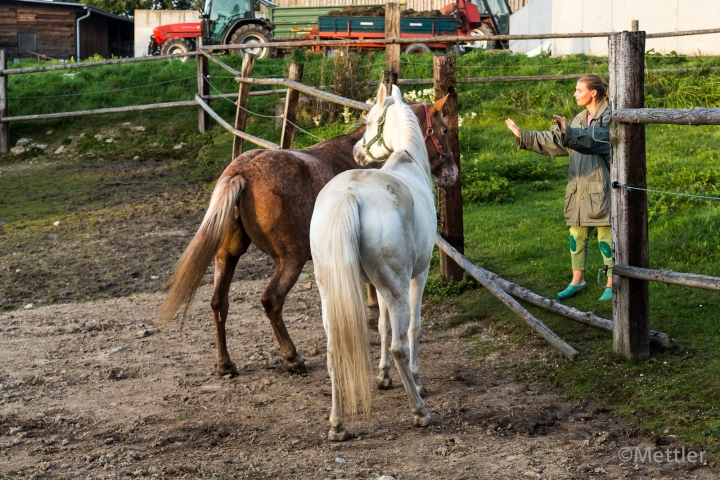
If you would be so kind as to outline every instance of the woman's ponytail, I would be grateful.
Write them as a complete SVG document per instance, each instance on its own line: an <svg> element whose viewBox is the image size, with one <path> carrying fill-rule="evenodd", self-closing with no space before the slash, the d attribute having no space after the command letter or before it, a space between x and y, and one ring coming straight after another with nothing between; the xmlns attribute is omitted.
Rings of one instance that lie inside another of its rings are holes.
<svg viewBox="0 0 720 480"><path fill-rule="evenodd" d="M602 80L602 78L595 74L588 74L581 77L578 81L584 83L589 90L597 91L598 96L598 100L605 98L605 99L609 99L609 91L608 84Z"/></svg>

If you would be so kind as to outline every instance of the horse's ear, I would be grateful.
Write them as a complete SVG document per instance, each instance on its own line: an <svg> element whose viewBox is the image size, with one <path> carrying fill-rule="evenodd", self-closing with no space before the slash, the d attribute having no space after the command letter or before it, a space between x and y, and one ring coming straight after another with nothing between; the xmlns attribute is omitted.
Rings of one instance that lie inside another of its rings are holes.
<svg viewBox="0 0 720 480"><path fill-rule="evenodd" d="M437 112L441 112L444 105L449 95L450 94L446 94L446 95L432 104L430 109L430 113L432 114Z"/></svg>
<svg viewBox="0 0 720 480"><path fill-rule="evenodd" d="M398 86L394 84L392 86L392 92L391 96L400 102L403 102L403 99L402 94Z"/></svg>
<svg viewBox="0 0 720 480"><path fill-rule="evenodd" d="M384 84L381 83L379 86L376 99L376 105L382 106L385 102L385 100L387 96L387 90Z"/></svg>

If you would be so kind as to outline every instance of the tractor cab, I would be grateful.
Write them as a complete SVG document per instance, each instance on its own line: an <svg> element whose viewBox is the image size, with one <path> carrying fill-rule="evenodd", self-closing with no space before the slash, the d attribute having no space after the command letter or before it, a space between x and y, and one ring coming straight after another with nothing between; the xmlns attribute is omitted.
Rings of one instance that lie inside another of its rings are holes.
<svg viewBox="0 0 720 480"><path fill-rule="evenodd" d="M241 25L254 25L272 31L272 25L264 19L255 17L255 0L206 0L204 9L202 13L202 31L203 41L207 44L223 44L230 43L234 34ZM274 9L276 4L267 0L258 0L258 3Z"/></svg>

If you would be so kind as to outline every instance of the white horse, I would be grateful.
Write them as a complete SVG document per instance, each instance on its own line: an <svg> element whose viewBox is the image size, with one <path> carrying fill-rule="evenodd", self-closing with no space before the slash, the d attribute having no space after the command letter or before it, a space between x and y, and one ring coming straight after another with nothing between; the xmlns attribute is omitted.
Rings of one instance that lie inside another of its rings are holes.
<svg viewBox="0 0 720 480"><path fill-rule="evenodd" d="M350 437L342 422L344 413L354 415L359 405L366 418L370 413L370 359L365 305L363 299L362 282L370 282L377 288L380 311L379 330L381 337L380 373L376 381L377 388L390 388L388 338L392 334L391 352L408 395L415 426L428 426L433 421L421 398L424 388L419 377L417 350L421 328L421 303L430 263L437 223L430 166L423 133L410 107L404 103L399 88L392 86L392 95L387 96L385 87L380 85L375 105L368 114L366 134L354 147L354 157L360 165L388 159L380 170L349 170L338 175L323 188L316 201L310 228L311 251L322 304L323 323L328 339L327 361L332 387L329 440L341 441ZM454 185L458 173L450 153L436 165L441 186ZM442 108L444 100L433 105L434 109Z"/></svg>

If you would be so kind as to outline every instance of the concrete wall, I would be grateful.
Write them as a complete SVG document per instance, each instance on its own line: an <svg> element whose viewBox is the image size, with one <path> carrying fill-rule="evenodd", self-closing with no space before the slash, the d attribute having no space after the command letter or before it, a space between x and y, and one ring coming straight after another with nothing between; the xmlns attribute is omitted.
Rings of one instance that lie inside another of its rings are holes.
<svg viewBox="0 0 720 480"><path fill-rule="evenodd" d="M510 27L509 31L510 35L531 34L547 33L552 31L552 10L553 0L534 0L510 16ZM548 51L552 43L548 40L516 40L509 43L510 50L515 53L524 53L530 56L536 55L543 50Z"/></svg>
<svg viewBox="0 0 720 480"><path fill-rule="evenodd" d="M134 56L137 57L147 55L148 46L153 29L159 25L190 22L199 22L199 12L195 10L135 10L134 19Z"/></svg>
<svg viewBox="0 0 720 480"><path fill-rule="evenodd" d="M548 0L532 0L529 4L511 16L510 27L512 33L570 33L619 31L630 30L632 21L638 19L641 30L652 33L718 28L720 24L720 1L715 0L550 0L551 6L539 7ZM679 54L692 55L720 55L720 34L648 39L645 47L664 54L674 51ZM608 56L607 38L587 39L557 39L551 41L551 51L554 56L579 53L601 56ZM514 41L510 50L528 53L533 48ZM549 28L538 8L551 15L551 24Z"/></svg>

